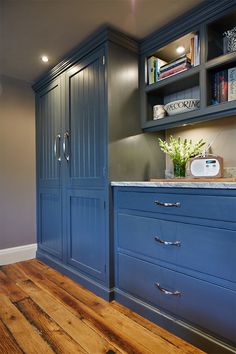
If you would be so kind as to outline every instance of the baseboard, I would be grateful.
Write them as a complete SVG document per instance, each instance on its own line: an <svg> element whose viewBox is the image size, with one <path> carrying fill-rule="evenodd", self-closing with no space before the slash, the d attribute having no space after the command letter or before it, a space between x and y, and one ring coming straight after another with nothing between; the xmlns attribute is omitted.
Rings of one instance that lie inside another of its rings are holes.
<svg viewBox="0 0 236 354"><path fill-rule="evenodd" d="M29 260L35 258L36 258L36 256L37 244L28 244L30 245L26 245L15 247L0 250L0 266L15 263L22 261Z"/></svg>

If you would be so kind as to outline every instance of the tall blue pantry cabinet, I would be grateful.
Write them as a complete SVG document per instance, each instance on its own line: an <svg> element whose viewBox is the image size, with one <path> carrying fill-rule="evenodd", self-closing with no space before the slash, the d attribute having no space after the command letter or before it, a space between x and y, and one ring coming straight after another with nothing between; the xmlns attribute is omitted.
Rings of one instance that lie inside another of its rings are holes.
<svg viewBox="0 0 236 354"><path fill-rule="evenodd" d="M137 135L142 139L143 135L139 128L138 105L138 47L135 41L114 30L104 28L93 35L33 86L36 92L37 187L37 224L38 246L37 257L107 299L112 297L113 278L112 273L113 262L112 251L113 247L112 226L109 220L111 212L110 200L109 179L118 177L124 179L143 178L128 167L129 143L125 144L128 152L122 156L122 172L119 166L121 165L119 147L120 141L128 136ZM146 170L145 147L143 147L143 156L139 156L140 171ZM146 146L149 152L152 141L148 146L145 136Z"/></svg>

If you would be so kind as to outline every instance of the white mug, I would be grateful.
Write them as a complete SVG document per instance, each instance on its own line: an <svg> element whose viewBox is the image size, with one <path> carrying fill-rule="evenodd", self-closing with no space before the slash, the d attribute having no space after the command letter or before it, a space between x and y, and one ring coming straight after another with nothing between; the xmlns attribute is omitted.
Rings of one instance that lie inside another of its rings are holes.
<svg viewBox="0 0 236 354"><path fill-rule="evenodd" d="M164 105L156 105L154 106L153 107L153 120L159 119L164 117L166 114L165 110L164 109Z"/></svg>

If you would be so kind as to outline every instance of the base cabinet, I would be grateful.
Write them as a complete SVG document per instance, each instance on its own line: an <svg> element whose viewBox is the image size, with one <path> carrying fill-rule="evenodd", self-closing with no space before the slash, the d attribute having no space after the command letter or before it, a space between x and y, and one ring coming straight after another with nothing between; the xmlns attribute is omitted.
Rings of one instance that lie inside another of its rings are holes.
<svg viewBox="0 0 236 354"><path fill-rule="evenodd" d="M234 219L226 223L231 212L228 208L229 203L236 211L236 191L191 190L166 188L114 187L115 219L115 241L116 263L115 298L127 306L171 330L210 353L231 353L236 351L236 290L235 265L236 243L236 225ZM203 207L211 202L216 212L217 218L209 219L207 214L212 215L212 210L207 210L204 218L201 209L196 209L197 199L201 199ZM189 218L186 213L185 203L189 205ZM172 207L165 206L165 202L173 203ZM195 213L195 218L191 209L191 199ZM142 199L142 203L135 203L134 194L137 201ZM177 208L175 203L180 203ZM156 203L157 200L164 203Z"/></svg>

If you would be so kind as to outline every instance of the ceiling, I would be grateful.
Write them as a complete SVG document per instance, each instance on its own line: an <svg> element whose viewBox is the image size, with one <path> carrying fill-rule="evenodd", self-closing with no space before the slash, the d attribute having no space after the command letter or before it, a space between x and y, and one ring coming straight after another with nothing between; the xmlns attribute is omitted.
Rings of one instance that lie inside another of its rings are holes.
<svg viewBox="0 0 236 354"><path fill-rule="evenodd" d="M77 45L102 24L111 24L122 31L135 37L141 39L203 1L204 0L0 0L0 74L5 75L32 82L62 59L64 55ZM50 58L47 64L41 62L40 58L44 53Z"/></svg>

